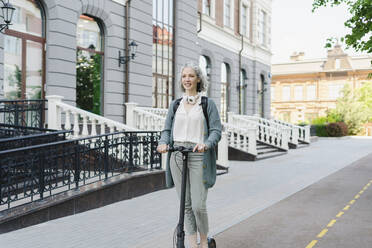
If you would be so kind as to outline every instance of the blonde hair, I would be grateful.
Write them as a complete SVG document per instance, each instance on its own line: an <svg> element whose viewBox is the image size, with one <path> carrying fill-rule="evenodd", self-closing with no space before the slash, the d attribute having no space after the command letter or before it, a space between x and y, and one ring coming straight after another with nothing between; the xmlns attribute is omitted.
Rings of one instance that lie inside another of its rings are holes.
<svg viewBox="0 0 372 248"><path fill-rule="evenodd" d="M192 62L186 62L182 67L180 71L180 77L179 84L181 88L182 91L185 92L185 90L182 84L182 73L185 68L192 68L194 71L196 75L200 80L197 85L197 92L203 92L207 91L208 86L208 82L202 71L198 65Z"/></svg>

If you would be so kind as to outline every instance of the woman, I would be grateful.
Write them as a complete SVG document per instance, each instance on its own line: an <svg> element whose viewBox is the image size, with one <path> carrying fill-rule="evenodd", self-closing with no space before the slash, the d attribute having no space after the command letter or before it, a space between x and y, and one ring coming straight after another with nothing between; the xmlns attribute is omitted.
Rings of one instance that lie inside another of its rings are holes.
<svg viewBox="0 0 372 248"><path fill-rule="evenodd" d="M193 153L189 153L188 164L188 170L186 190L185 211L185 227L191 248L197 247L197 230L199 231L201 248L208 248L207 237L209 228L206 204L208 189L214 185L216 178L216 157L215 148L221 137L221 121L215 103L209 98L207 102L207 110L209 125L209 129L201 104L201 94L206 88L207 83L199 67L188 62L181 70L181 89L185 93L175 113L174 108L175 100L171 103L168 111L164 129L162 132L157 151L161 153L167 152L168 146L178 146L193 147ZM181 193L182 155L180 152L172 152L167 158L166 178L167 186L171 187L175 184L179 198Z"/></svg>

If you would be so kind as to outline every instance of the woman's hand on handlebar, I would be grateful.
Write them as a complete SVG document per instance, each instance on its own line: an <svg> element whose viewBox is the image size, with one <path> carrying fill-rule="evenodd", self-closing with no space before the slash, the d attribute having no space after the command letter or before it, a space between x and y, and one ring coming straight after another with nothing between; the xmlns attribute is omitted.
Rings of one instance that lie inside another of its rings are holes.
<svg viewBox="0 0 372 248"><path fill-rule="evenodd" d="M168 150L168 145L166 144L161 144L157 146L157 151L160 153L166 153Z"/></svg>
<svg viewBox="0 0 372 248"><path fill-rule="evenodd" d="M207 149L208 148L207 145L203 144L198 144L193 148L193 152L205 152Z"/></svg>

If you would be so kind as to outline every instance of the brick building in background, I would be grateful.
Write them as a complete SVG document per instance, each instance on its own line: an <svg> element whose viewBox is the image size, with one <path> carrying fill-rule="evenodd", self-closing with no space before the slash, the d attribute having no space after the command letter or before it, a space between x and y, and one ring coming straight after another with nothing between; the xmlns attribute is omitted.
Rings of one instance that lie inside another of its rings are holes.
<svg viewBox="0 0 372 248"><path fill-rule="evenodd" d="M320 116L325 116L328 109L335 108L336 104L336 100L339 96L344 85L349 84L352 89L356 89L366 82L372 80L368 78L368 74L372 72L372 68L371 64L372 56L358 56L352 57L347 55L342 49L340 45L335 45L334 48L328 51L327 58L309 60L303 59L305 53L295 53L290 57L291 61L286 63L280 63L272 65L271 101L271 113L274 118L283 120L292 123L309 122L313 119Z"/></svg>

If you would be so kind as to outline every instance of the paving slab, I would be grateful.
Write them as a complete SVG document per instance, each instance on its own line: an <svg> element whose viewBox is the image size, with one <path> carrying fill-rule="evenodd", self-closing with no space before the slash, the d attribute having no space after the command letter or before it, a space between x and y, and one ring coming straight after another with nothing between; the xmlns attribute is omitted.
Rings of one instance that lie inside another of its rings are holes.
<svg viewBox="0 0 372 248"><path fill-rule="evenodd" d="M222 232L267 208L347 166L370 153L372 145L372 139L344 137L346 138L321 138L316 142L307 147L290 151L285 155L265 160L250 162L231 162L229 173L218 177L216 184L210 191L208 195L208 207L211 235L217 235ZM169 189L156 192L132 199L119 202L97 209L51 221L12 232L0 235L0 248L34 248L38 247L47 248L101 248L105 247L116 248L135 248L168 248L172 247L172 236L178 217L178 200L174 189Z"/></svg>

